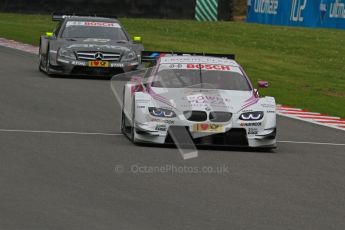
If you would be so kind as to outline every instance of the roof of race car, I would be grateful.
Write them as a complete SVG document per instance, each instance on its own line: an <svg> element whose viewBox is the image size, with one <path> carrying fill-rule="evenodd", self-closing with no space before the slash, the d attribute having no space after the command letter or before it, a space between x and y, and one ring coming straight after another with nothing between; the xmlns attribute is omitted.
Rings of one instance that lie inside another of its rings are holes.
<svg viewBox="0 0 345 230"><path fill-rule="evenodd" d="M169 56L167 57L161 57L160 60L160 64L179 64L177 63L184 64L204 64L223 65L228 65L236 67L239 67L239 65L236 61L229 59L212 57L208 56Z"/></svg>

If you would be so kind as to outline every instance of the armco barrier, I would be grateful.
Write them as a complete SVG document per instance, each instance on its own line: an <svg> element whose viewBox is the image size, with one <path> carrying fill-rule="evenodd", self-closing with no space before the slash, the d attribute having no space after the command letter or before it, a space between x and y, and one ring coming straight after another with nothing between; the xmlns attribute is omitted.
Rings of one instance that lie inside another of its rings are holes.
<svg viewBox="0 0 345 230"><path fill-rule="evenodd" d="M317 27L334 28L345 29L345 0L248 0L248 5L247 22L268 24L279 25L294 26Z"/></svg>

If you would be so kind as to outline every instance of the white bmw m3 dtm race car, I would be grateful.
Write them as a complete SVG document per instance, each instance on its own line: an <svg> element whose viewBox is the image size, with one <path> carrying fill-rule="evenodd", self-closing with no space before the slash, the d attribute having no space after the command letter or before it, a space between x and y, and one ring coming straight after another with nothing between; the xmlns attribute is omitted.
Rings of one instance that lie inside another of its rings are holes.
<svg viewBox="0 0 345 230"><path fill-rule="evenodd" d="M128 82L124 85L122 99L122 116L121 131L135 143L172 144L178 140L190 138L195 145L223 146L265 148L276 148L276 105L274 97L266 97L260 98L256 89L254 89L249 79L239 64L233 60L234 55L220 55L214 54L207 56L197 56L193 54L172 54L146 51L142 53L143 61L156 61L154 66L139 73L134 72L127 76ZM268 87L268 82L259 81L258 87L264 88ZM188 134L187 138L181 137L181 130Z"/></svg>

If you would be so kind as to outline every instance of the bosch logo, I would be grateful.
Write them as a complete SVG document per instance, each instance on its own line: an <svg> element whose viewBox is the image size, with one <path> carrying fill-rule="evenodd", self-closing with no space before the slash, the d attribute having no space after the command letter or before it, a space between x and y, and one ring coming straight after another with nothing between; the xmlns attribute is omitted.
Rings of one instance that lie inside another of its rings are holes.
<svg viewBox="0 0 345 230"><path fill-rule="evenodd" d="M103 60L103 54L101 52L97 52L95 55L95 60Z"/></svg>

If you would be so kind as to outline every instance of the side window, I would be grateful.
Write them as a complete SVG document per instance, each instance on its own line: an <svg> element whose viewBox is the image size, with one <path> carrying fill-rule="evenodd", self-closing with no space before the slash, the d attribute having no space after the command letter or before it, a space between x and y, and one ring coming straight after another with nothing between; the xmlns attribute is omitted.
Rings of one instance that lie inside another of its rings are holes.
<svg viewBox="0 0 345 230"><path fill-rule="evenodd" d="M144 76L144 79L146 79L150 77L153 71L154 67L150 67L152 68L148 68Z"/></svg>
<svg viewBox="0 0 345 230"><path fill-rule="evenodd" d="M63 20L58 23L54 32L55 36L59 36L58 35L64 22L64 20Z"/></svg>

